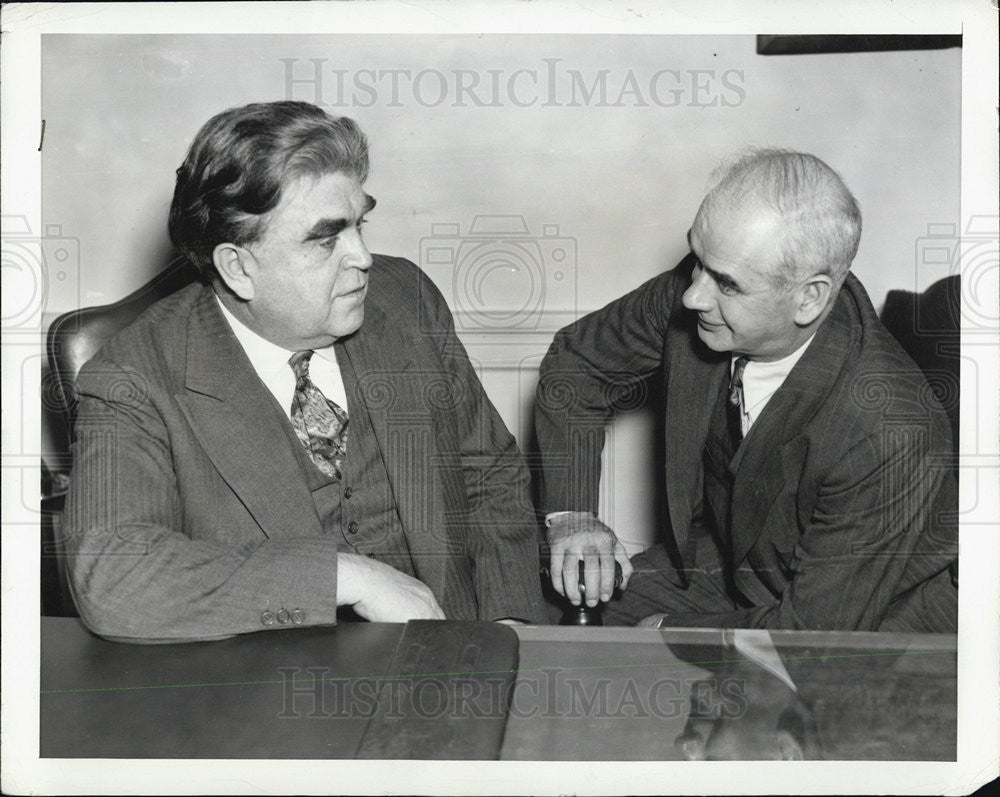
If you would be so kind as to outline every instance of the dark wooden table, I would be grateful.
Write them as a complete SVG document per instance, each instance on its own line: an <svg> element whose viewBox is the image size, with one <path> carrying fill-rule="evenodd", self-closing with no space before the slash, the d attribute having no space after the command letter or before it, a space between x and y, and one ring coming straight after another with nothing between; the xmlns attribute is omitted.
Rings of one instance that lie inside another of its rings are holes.
<svg viewBox="0 0 1000 797"><path fill-rule="evenodd" d="M313 759L362 757L487 758L550 760L659 760L692 757L758 759L798 753L812 759L954 760L956 749L956 660L954 636L777 631L769 636L771 653L749 655L731 630L584 628L548 626L508 628L491 624L424 624L420 627L363 623L256 633L216 642L145 646L110 643L92 636L73 618L42 618L40 755L63 758L272 758Z"/></svg>

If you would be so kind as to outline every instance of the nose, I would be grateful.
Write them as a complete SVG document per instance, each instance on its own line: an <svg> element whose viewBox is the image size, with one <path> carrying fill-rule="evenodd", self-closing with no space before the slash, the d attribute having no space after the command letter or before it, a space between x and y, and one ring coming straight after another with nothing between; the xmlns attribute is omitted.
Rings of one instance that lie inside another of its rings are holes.
<svg viewBox="0 0 1000 797"><path fill-rule="evenodd" d="M682 303L685 308L700 312L710 311L712 307L712 289L711 280L702 268L696 267L693 272L692 283L682 296Z"/></svg>
<svg viewBox="0 0 1000 797"><path fill-rule="evenodd" d="M373 263L373 259L359 231L350 237L349 244L349 249L345 254L345 261L351 267L356 268L362 271L367 271Z"/></svg>

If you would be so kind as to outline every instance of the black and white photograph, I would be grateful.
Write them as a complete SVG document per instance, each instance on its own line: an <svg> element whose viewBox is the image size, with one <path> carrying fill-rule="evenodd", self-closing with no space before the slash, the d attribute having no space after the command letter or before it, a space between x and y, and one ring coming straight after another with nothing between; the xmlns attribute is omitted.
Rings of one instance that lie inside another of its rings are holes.
<svg viewBox="0 0 1000 797"><path fill-rule="evenodd" d="M695 793L970 793L997 775L1000 484L997 8L981 3L792 3L428 2L14 3L3 6L3 789L5 793L624 794Z"/></svg>

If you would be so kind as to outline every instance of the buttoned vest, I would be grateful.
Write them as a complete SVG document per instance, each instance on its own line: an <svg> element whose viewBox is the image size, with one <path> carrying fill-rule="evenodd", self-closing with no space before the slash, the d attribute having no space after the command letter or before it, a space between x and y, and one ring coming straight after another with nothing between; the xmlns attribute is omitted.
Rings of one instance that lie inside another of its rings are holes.
<svg viewBox="0 0 1000 797"><path fill-rule="evenodd" d="M736 564L733 560L732 529L732 505L733 487L736 471L732 465L736 454L730 436L727 423L726 407L729 391L728 377L721 380L719 395L712 414L703 452L704 480L704 495L702 507L702 521L708 524L719 545L723 560L727 591L740 605L749 606L753 603L735 587L734 574Z"/></svg>
<svg viewBox="0 0 1000 797"><path fill-rule="evenodd" d="M370 556L414 577L415 572L400 520L388 475L361 391L357 389L358 377L343 346L335 343L337 358L348 399L348 441L342 480L324 475L314 464L288 424L290 442L304 479L313 499L324 535L334 536L339 551Z"/></svg>

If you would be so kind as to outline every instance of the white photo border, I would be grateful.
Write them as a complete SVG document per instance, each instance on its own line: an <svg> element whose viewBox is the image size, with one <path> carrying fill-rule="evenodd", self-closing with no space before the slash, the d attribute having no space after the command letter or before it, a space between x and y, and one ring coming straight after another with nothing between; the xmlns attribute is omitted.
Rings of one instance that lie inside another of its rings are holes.
<svg viewBox="0 0 1000 797"><path fill-rule="evenodd" d="M22 405L23 383L38 384L43 349L41 336L3 335L3 402L5 418L24 418L24 429L3 425L3 538L17 542L2 547L2 617L3 621L2 726L3 790L8 793L55 793L242 794L265 793L555 794L762 793L967 793L996 774L998 748L998 624L1000 552L998 478L992 478L993 493L978 496L976 531L963 534L960 554L959 715L958 761L945 763L785 762L687 763L517 762L207 761L38 759L39 641L38 541L7 533L8 524L34 523L29 500L39 481L38 462L13 454L12 434L38 435L39 407ZM963 33L961 219L963 230L972 217L997 219L997 8L985 0L942 3L929 0L853 0L837 3L758 2L535 2L457 3L388 1L376 3L128 3L7 4L3 9L2 83L3 215L24 215L33 229L40 229L40 36L51 33L365 33L573 33L672 34ZM977 401L962 400L962 452L978 451L961 464L998 475L998 348L996 342L964 353L978 365ZM962 396L971 398L974 386L963 377ZM978 428L977 441L965 434Z"/></svg>

